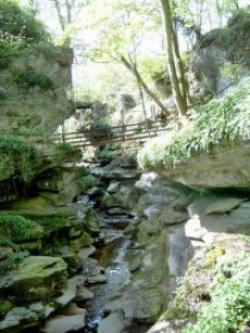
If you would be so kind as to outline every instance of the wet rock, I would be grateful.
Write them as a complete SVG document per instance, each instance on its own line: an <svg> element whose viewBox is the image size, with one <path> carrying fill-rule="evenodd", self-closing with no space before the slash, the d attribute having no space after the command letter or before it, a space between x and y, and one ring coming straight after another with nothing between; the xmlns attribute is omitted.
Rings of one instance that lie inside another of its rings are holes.
<svg viewBox="0 0 250 333"><path fill-rule="evenodd" d="M104 272L105 271L103 267L99 265L97 260L92 258L88 258L85 262L83 268L83 272L86 277L94 276L99 275L99 274Z"/></svg>
<svg viewBox="0 0 250 333"><path fill-rule="evenodd" d="M62 294L62 295L54 300L54 302L57 308L62 307L63 307L68 304L73 300L74 300L77 294L77 279L75 278L71 278L73 279L68 280L65 287L60 291Z"/></svg>
<svg viewBox="0 0 250 333"><path fill-rule="evenodd" d="M80 313L82 314L68 315L58 315L53 317L47 321L45 325L41 330L42 332L49 333L66 333L74 331L77 331L84 328L85 326L85 317L84 313Z"/></svg>
<svg viewBox="0 0 250 333"><path fill-rule="evenodd" d="M101 235L102 240L105 245L112 243L125 237L122 231L118 230L106 229L105 231L104 229Z"/></svg>
<svg viewBox="0 0 250 333"><path fill-rule="evenodd" d="M93 240L91 236L85 231L83 231L81 237L71 241L70 243L70 247L71 247L73 251L78 252L82 249L82 248L91 246L93 244Z"/></svg>
<svg viewBox="0 0 250 333"><path fill-rule="evenodd" d="M15 332L15 329L22 327L23 328L27 325L31 325L31 323L35 323L38 321L39 317L35 312L30 310L30 309L23 307L16 307L11 310L0 323L0 332Z"/></svg>
<svg viewBox="0 0 250 333"><path fill-rule="evenodd" d="M122 333L124 329L126 326L126 324L123 317L121 313L117 312L115 312L110 315L102 320L101 321L98 328L98 333Z"/></svg>
<svg viewBox="0 0 250 333"><path fill-rule="evenodd" d="M159 176L157 173L153 172L148 172L150 173L143 173L140 178L135 184L135 186L145 191L149 191L152 190L153 187L156 182L159 178Z"/></svg>
<svg viewBox="0 0 250 333"><path fill-rule="evenodd" d="M94 284L105 283L107 280L106 276L102 274L98 274L98 275L88 277L87 279L87 283L90 284Z"/></svg>
<svg viewBox="0 0 250 333"><path fill-rule="evenodd" d="M117 169L109 170L104 170L104 172L102 176L104 179L121 180L136 179L140 176L140 172L137 170L130 170L119 168L115 168Z"/></svg>
<svg viewBox="0 0 250 333"><path fill-rule="evenodd" d="M120 182L114 181L112 181L109 186L107 190L108 193L112 194L118 192L120 184Z"/></svg>
<svg viewBox="0 0 250 333"><path fill-rule="evenodd" d="M94 294L88 289L82 286L78 289L75 299L76 302L83 302L94 298Z"/></svg>
<svg viewBox="0 0 250 333"><path fill-rule="evenodd" d="M65 316L70 316L74 315L83 314L85 316L87 314L87 310L79 307L74 303L70 303L69 305L60 311L60 314L67 315Z"/></svg>
<svg viewBox="0 0 250 333"><path fill-rule="evenodd" d="M79 256L81 260L85 261L88 257L95 253L96 250L94 246L92 246L84 248L79 251L78 256Z"/></svg>
<svg viewBox="0 0 250 333"><path fill-rule="evenodd" d="M150 289L132 290L126 293L119 298L107 304L104 309L106 311L113 311L122 310L127 320L134 320L142 322L152 323L156 321L165 302L165 296L159 288Z"/></svg>
<svg viewBox="0 0 250 333"><path fill-rule="evenodd" d="M194 254L194 251L193 246L190 241L185 234L183 228L176 228L175 230L170 233L168 239L169 253L168 260L169 272L171 276L175 276L177 278L184 275L185 272L187 268L189 262L192 258Z"/></svg>
<svg viewBox="0 0 250 333"><path fill-rule="evenodd" d="M120 207L113 207L115 208L111 208L107 210L107 213L112 216L120 215L124 215L126 214L126 210L124 208Z"/></svg>

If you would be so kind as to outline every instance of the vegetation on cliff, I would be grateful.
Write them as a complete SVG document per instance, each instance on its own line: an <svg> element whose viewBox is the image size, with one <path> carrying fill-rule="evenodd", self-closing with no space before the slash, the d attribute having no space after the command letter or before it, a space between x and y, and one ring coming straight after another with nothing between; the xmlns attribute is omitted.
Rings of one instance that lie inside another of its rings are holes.
<svg viewBox="0 0 250 333"><path fill-rule="evenodd" d="M215 333L230 332L244 333L249 326L250 319L249 315L250 303L249 295L250 291L250 273L249 269L250 265L249 258L247 254L242 253L230 258L217 266L217 282L211 287L211 294L210 292L211 301L209 305L202 307L197 319L197 323L188 327L181 331L183 333L191 333L211 332Z"/></svg>
<svg viewBox="0 0 250 333"><path fill-rule="evenodd" d="M236 88L227 93L225 97L213 100L207 104L191 111L189 116L190 122L186 128L170 130L168 134L153 140L142 149L138 155L138 161L141 168L158 168L166 166L174 166L179 163L183 163L193 156L202 152L211 153L214 146L224 143L232 143L238 140L244 140L249 138L250 123L249 98L250 80L245 80Z"/></svg>

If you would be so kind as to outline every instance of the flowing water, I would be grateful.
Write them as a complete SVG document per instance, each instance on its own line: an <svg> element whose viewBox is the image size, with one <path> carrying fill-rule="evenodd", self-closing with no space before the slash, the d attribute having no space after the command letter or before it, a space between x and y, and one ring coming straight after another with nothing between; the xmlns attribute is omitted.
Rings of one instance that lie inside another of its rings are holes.
<svg viewBox="0 0 250 333"><path fill-rule="evenodd" d="M128 262L126 256L131 244L131 240L126 236L123 237L107 245L100 247L95 253L94 258L97 259L100 265L105 268L106 283L98 284L88 288L94 293L94 298L86 303L86 307L88 311L88 315L87 320L88 324L86 329L78 333L96 333L98 330L98 325L102 319L104 314L104 308L107 303L117 296L119 296L124 288L128 283L130 279L130 274ZM149 327L148 325L135 324L125 329L124 333L146 333ZM108 231L109 234L114 234L121 231L114 227L114 225L109 225L110 221L101 218L102 214L97 214L101 220L104 231ZM88 204L93 207L95 202L89 200L88 196L86 195L80 197L78 202L81 203ZM121 217L121 223L124 218ZM119 226L119 220L116 224Z"/></svg>
<svg viewBox="0 0 250 333"><path fill-rule="evenodd" d="M108 245L101 248L97 253L96 258L101 265L107 270L105 274L108 281L104 284L95 286L91 288L95 296L92 300L88 302L89 318L92 321L98 321L102 318L103 310L104 306L111 300L113 296L117 295L127 283L129 280L130 273L128 268L128 264L125 258L127 250L130 244L130 240L126 238L118 241L113 244Z"/></svg>

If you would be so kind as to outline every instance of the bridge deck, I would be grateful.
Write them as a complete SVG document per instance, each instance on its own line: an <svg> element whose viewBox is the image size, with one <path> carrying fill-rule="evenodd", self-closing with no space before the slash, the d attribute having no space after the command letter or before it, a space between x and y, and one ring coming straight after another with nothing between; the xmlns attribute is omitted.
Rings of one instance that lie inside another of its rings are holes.
<svg viewBox="0 0 250 333"><path fill-rule="evenodd" d="M72 132L60 133L55 134L53 138L55 143L69 143L76 147L96 146L107 143L111 143L131 141L135 141L144 142L150 138L155 137L161 134L165 131L165 124L160 121L137 123L126 125L110 127L90 129L91 130L80 130L76 132Z"/></svg>

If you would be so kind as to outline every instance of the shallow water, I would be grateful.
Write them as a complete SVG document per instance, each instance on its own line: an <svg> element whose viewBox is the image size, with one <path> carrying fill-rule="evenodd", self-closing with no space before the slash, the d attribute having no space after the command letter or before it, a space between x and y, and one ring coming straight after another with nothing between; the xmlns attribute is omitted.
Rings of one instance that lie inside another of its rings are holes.
<svg viewBox="0 0 250 333"><path fill-rule="evenodd" d="M88 307L90 321L94 321L98 320L101 318L104 306L110 301L112 297L119 293L122 289L127 283L129 279L130 273L128 268L128 264L125 258L128 249L130 245L130 240L126 238L118 241L113 244L108 245L103 247L97 252L96 257L98 261L106 270L105 274L107 278L107 282L105 284L97 285L91 288L94 293L95 297L87 303Z"/></svg>

